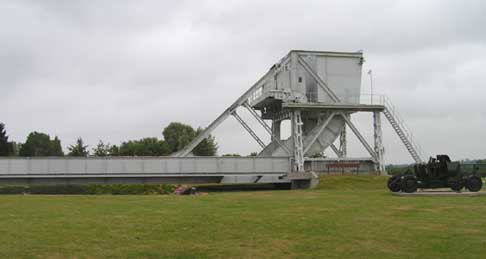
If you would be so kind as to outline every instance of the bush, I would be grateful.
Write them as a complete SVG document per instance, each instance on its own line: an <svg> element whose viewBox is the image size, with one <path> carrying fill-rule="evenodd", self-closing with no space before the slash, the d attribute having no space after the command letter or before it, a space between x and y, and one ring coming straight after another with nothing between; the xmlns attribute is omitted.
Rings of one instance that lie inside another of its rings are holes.
<svg viewBox="0 0 486 259"><path fill-rule="evenodd" d="M0 194L21 194L28 193L28 187L24 186L5 186L0 188Z"/></svg>
<svg viewBox="0 0 486 259"><path fill-rule="evenodd" d="M0 187L0 194L81 194L85 195L90 194L101 194L124 195L149 195L170 194L175 190L175 186L168 184L153 185L137 184L115 184L111 185L93 184L87 185L43 185L21 186L6 186Z"/></svg>
<svg viewBox="0 0 486 259"><path fill-rule="evenodd" d="M29 187L29 193L32 194L87 194L87 189L85 185L33 185Z"/></svg>
<svg viewBox="0 0 486 259"><path fill-rule="evenodd" d="M114 194L114 195L143 194L147 195L154 194L169 194L173 192L175 188L175 186L167 184L153 185L134 184L130 185L123 184L105 185L97 184L95 185L89 185L88 188L90 194Z"/></svg>

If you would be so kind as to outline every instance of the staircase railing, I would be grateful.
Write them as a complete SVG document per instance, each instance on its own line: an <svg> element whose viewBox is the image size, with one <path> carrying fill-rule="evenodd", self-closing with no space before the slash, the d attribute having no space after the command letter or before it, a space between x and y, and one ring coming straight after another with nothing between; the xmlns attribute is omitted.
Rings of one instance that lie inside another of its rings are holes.
<svg viewBox="0 0 486 259"><path fill-rule="evenodd" d="M424 161L423 159L425 156L422 148L418 142L416 141L412 132L408 125L407 125L398 111L395 106L387 96L383 95L379 95L378 98L379 104L384 105L386 110L392 118L390 118L397 123L398 129L395 129L399 135L403 134L403 136L399 136L407 139L411 147L408 147L406 143L404 143L416 162L420 163ZM417 154L415 157L413 153ZM393 124L391 120L390 123Z"/></svg>

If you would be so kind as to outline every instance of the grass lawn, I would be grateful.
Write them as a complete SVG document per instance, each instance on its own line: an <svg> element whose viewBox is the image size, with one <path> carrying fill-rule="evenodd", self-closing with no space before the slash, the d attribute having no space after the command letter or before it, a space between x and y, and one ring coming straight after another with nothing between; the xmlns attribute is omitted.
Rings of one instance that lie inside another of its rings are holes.
<svg viewBox="0 0 486 259"><path fill-rule="evenodd" d="M366 177L332 176L323 178L319 188L313 190L212 193L206 196L111 196L107 195L77 196L8 195L0 196L0 258L159 258L163 257L180 258L398 258L486 258L486 197L394 197L386 190L384 177Z"/></svg>

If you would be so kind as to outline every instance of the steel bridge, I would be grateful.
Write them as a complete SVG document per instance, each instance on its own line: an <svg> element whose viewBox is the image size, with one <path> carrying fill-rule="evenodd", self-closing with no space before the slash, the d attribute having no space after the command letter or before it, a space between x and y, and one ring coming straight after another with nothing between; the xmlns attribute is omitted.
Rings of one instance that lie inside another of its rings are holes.
<svg viewBox="0 0 486 259"><path fill-rule="evenodd" d="M361 83L363 56L362 52L337 52L293 50L278 62L261 78L225 110L182 150L169 157L101 158L28 158L0 159L0 183L113 183L198 182L247 183L291 183L295 187L311 187L318 179L314 169L341 163L348 165L352 161L369 170L385 173L381 113L388 120L415 162L422 162L424 157L419 146L414 140L411 132L399 115L395 108L387 98L379 96L376 102L363 102L361 94ZM190 152L229 117L234 117L262 149L257 157L236 158L232 157L194 157ZM358 128L352 121L352 115L365 112L372 113L373 145L369 144ZM370 155L365 158L353 158L348 156L347 147L348 129L352 132ZM265 143L238 113L238 109L245 109L252 115L270 136L270 143ZM289 119L291 127L290 137L281 139L281 122ZM318 158L328 149L336 154L336 158Z"/></svg>

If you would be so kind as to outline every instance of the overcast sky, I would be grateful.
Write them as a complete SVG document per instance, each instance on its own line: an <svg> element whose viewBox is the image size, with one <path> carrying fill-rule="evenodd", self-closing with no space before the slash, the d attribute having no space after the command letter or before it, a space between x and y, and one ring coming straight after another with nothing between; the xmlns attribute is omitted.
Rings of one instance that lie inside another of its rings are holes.
<svg viewBox="0 0 486 259"><path fill-rule="evenodd" d="M472 158L486 158L486 39L486 1L410 1L186 1L2 1L0 5L0 120L6 124L11 139L22 143L30 131L39 131L60 137L64 146L72 144L79 135L92 147L100 140L118 145L123 140L152 136L160 138L163 127L173 120L205 127L291 49L342 51L363 50L366 60L362 71L374 70L374 91L390 97L427 154L448 153L455 159ZM248 153L259 150L258 146L233 118L229 118L215 133L221 153ZM387 162L411 162L410 157L390 127L384 122L384 138ZM364 115L353 118L372 144L372 121ZM351 155L362 156L365 152L354 139L350 139ZM368 76L363 72L362 92L369 92L370 84ZM256 122L249 120L260 135L265 135Z"/></svg>

